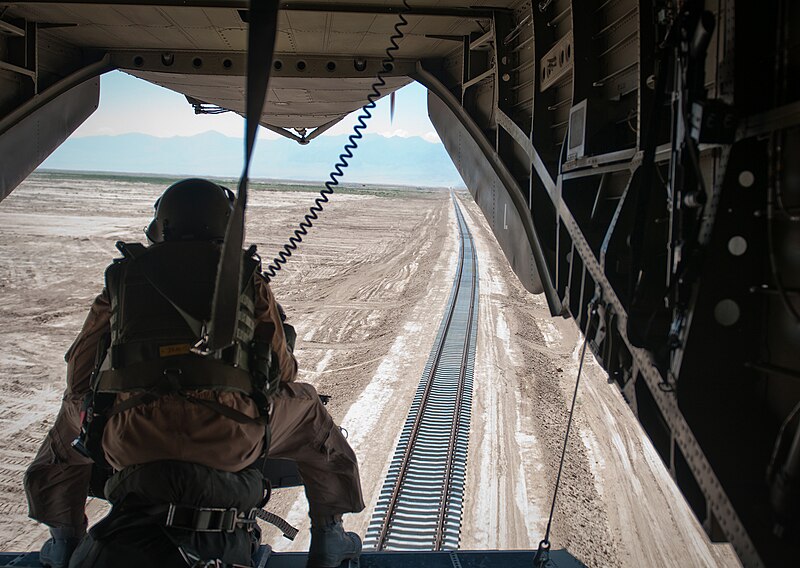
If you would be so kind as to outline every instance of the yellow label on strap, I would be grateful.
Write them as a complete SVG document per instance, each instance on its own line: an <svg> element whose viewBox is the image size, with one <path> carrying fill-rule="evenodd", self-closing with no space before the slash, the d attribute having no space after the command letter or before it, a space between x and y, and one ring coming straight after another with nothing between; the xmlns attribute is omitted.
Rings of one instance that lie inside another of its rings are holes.
<svg viewBox="0 0 800 568"><path fill-rule="evenodd" d="M191 344L174 344L160 347L159 350L160 357L167 357L180 355L184 355L190 353Z"/></svg>

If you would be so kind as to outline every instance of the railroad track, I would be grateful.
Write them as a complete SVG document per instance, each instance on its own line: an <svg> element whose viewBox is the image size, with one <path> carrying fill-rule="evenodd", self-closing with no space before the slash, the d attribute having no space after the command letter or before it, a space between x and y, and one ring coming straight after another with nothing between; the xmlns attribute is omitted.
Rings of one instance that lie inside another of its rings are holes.
<svg viewBox="0 0 800 568"><path fill-rule="evenodd" d="M449 550L458 549L465 479L472 396L472 385L477 327L478 284L477 261L472 238L457 201L453 198L460 236L459 261L453 286L445 313L399 440L365 538L365 547L377 550Z"/></svg>

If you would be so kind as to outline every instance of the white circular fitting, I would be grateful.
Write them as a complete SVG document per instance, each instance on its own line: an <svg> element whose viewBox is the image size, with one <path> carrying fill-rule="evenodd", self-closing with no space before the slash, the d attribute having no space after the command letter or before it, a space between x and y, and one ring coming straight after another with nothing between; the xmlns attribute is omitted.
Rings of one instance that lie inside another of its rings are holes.
<svg viewBox="0 0 800 568"><path fill-rule="evenodd" d="M743 255L747 251L748 245L747 240L740 236L733 236L728 242L728 249L730 253L735 256L739 256Z"/></svg>
<svg viewBox="0 0 800 568"><path fill-rule="evenodd" d="M741 186L747 188L751 187L755 181L755 177L752 172L748 170L744 170L739 174L738 181Z"/></svg>
<svg viewBox="0 0 800 568"><path fill-rule="evenodd" d="M724 299L717 303L714 309L714 315L716 320L720 325L728 327L733 325L740 319L740 309L738 305L735 301L728 299Z"/></svg>

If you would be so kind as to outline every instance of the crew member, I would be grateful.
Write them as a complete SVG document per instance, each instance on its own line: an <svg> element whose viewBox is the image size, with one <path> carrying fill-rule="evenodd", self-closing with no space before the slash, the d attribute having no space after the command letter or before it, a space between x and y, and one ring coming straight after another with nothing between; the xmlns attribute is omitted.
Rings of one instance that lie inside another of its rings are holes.
<svg viewBox="0 0 800 568"><path fill-rule="evenodd" d="M360 537L342 529L342 514L364 509L356 457L311 385L294 382L298 368L292 352L295 335L253 259L245 255L236 344L222 353L203 354L198 349L196 324L209 315L218 259L234 197L229 190L204 179L187 179L171 185L156 203L154 220L145 231L151 246L122 245L125 257L108 267L105 290L95 299L81 331L67 353L67 387L58 416L24 478L30 517L49 526L51 534L39 554L42 564L56 568L67 566L183 566L202 559L249 565L253 548L260 540L253 509L264 505L265 483L258 462L266 446L270 457L295 459L304 482L312 524L308 567L333 567L361 553ZM71 447L80 430L88 392L95 404L105 396L113 401L102 411L101 456L114 470L104 489L105 496L112 504L112 511L86 534L85 501L92 481L93 461ZM273 354L267 362L275 387L257 371L252 351L260 345Z"/></svg>

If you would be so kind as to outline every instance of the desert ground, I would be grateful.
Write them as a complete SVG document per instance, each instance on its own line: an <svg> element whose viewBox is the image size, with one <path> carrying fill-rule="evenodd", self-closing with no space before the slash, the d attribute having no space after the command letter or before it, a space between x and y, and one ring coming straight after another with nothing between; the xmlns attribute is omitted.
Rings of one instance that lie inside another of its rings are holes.
<svg viewBox="0 0 800 568"><path fill-rule="evenodd" d="M366 510L344 518L347 529L365 534L393 450L433 341L452 284L458 244L451 194L446 190L358 187L334 196L304 244L273 280L273 288L298 332L297 354L303 379L333 397L328 408L347 433L359 459ZM0 205L0 550L34 550L46 539L46 528L28 519L21 477L56 415L64 385L64 354L81 325L93 297L101 290L103 269L116 254L115 241L143 241L142 230L152 214L152 203L169 182L157 179L51 174L34 174ZM457 192L479 252L480 309L466 497L461 536L462 549L534 549L544 535L580 352L580 334L571 320L550 318L544 299L526 292L512 273L480 211L466 192ZM553 524L553 548L566 548L587 566L739 566L729 545L710 544L617 389L588 354ZM274 255L313 200L313 193L286 186L254 187L248 209L247 241L256 244L265 262ZM267 508L302 529L296 541L288 542L271 526L264 526L265 540L279 550L302 550L308 546L307 506L301 488L277 491ZM104 501L92 500L86 509L93 522L107 510Z"/></svg>

